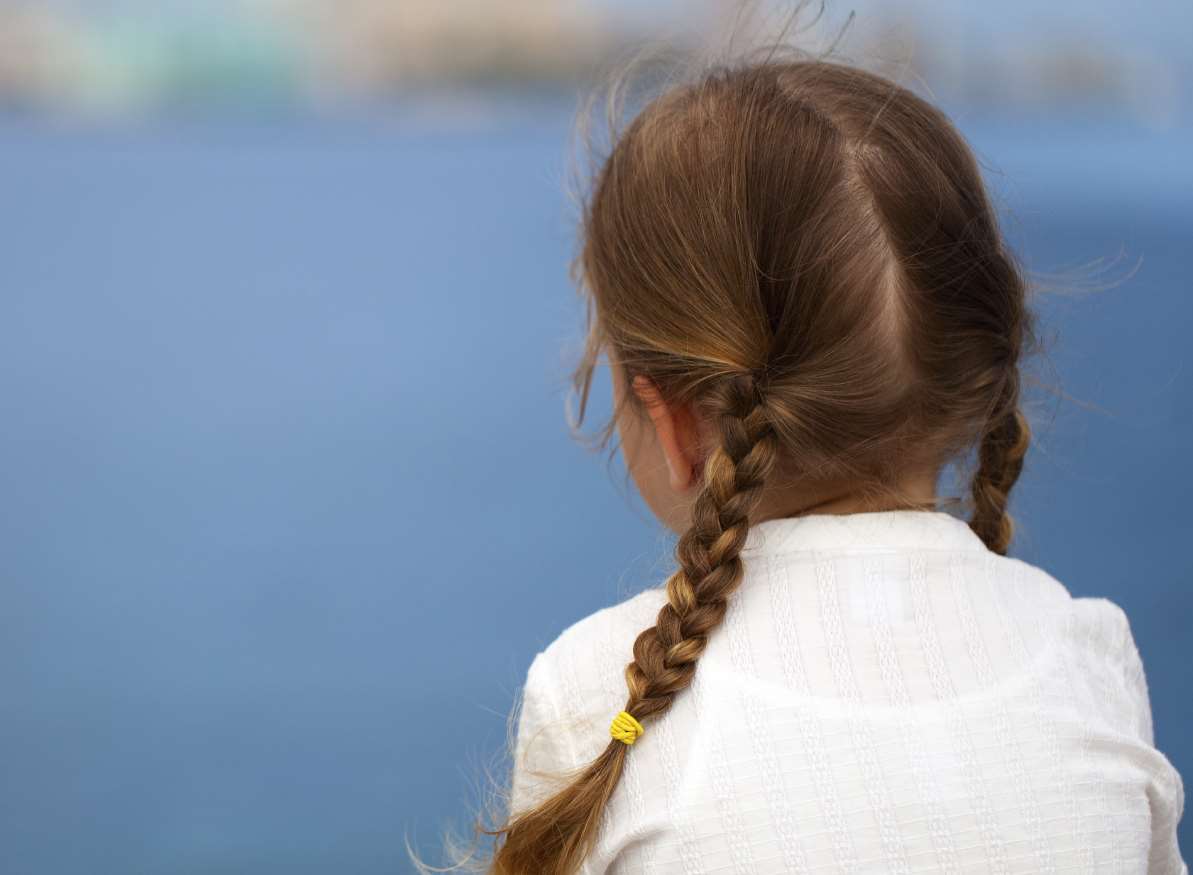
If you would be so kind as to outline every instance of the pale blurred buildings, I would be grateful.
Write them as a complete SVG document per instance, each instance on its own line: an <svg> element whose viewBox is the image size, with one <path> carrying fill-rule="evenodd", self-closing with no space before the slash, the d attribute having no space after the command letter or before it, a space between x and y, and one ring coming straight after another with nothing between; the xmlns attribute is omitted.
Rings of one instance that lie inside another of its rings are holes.
<svg viewBox="0 0 1193 875"><path fill-rule="evenodd" d="M78 74L76 67L80 50L75 33L68 22L60 17L32 7L5 8L0 5L0 105L7 101L34 104L50 103L60 99L70 90L71 82Z"/></svg>
<svg viewBox="0 0 1193 875"><path fill-rule="evenodd" d="M336 0L268 0L267 5L279 26L290 29L306 49L321 82L358 91L383 91L392 87L447 82L488 83L572 80L611 53L619 43L616 23L588 6L551 0L453 0L447 3L440 0Z"/></svg>

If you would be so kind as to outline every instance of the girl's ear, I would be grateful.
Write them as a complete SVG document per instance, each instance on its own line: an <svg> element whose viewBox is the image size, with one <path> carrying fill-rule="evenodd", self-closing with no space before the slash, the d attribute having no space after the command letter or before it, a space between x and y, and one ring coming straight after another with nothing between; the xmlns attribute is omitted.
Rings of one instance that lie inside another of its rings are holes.
<svg viewBox="0 0 1193 875"><path fill-rule="evenodd" d="M700 464L699 438L696 419L686 407L672 407L665 402L656 385L647 376L639 375L633 379L632 387L635 394L644 405L649 415L668 468L670 486L677 492L687 491L695 484L697 471Z"/></svg>

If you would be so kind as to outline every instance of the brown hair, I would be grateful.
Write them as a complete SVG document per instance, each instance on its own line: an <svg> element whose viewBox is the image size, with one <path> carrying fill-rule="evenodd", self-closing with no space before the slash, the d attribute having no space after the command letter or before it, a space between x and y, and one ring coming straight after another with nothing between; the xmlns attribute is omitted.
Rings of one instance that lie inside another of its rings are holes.
<svg viewBox="0 0 1193 875"><path fill-rule="evenodd" d="M762 491L790 475L805 483L855 481L860 489L901 503L899 481L911 470L934 471L977 445L970 526L992 552L1006 554L1014 530L1006 507L1028 449L1030 430L1020 408L1020 360L1036 341L1024 277L1004 242L974 156L943 112L881 75L823 60L770 59L717 66L691 83L676 85L648 104L616 140L583 207L578 277L589 308L588 345L574 375L582 419L595 366L603 353L618 364L623 380L646 374L670 403L691 403L718 425L719 443L708 451L691 526L677 543L678 568L666 583L668 598L654 625L637 636L626 672L626 711L644 723L662 715L685 688L743 573L741 551ZM493 873L574 873L597 837L601 815L632 752L614 740L562 790L498 828Z"/></svg>

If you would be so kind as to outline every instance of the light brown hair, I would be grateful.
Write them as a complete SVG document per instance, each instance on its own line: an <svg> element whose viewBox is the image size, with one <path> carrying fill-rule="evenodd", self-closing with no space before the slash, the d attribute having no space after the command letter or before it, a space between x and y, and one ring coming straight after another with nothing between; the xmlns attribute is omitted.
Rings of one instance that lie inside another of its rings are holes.
<svg viewBox="0 0 1193 875"><path fill-rule="evenodd" d="M686 687L744 572L740 555L762 491L789 477L804 483L848 481L901 507L899 483L909 470L932 470L976 447L969 525L992 552L1006 554L1014 529L1006 508L1029 445L1030 431L1020 406L1020 362L1037 343L1024 277L1003 239L974 156L943 112L904 87L864 70L823 60L771 59L720 65L650 101L616 139L583 207L577 274L589 308L589 339L574 378L583 418L595 367L602 354L618 364L623 379L649 376L670 403L691 403L718 425L719 443L708 450L691 526L677 541L675 570L655 624L638 635L625 674L628 691L624 709L649 727ZM633 750L613 739L598 757L556 794L493 831L498 840L491 871L508 875L573 874L596 838L603 811Z"/></svg>

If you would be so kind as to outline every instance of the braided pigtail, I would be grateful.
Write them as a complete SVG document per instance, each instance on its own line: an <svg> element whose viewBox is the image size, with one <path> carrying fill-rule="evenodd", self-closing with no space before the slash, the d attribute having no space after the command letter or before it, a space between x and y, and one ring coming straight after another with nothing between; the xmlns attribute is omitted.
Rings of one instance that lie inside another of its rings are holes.
<svg viewBox="0 0 1193 875"><path fill-rule="evenodd" d="M776 439L767 420L765 408L755 401L752 382L739 380L735 395L722 398L725 412L719 416L721 445L712 452L704 467L704 487L694 506L692 527L678 540L677 555L680 566L667 582L668 601L659 612L655 626L642 632L634 643L634 661L627 666L626 676L631 698L626 710L639 720L660 715L669 708L676 694L689 686L710 634L723 621L729 598L741 582L744 567L739 554L745 543L750 515L777 456Z"/></svg>
<svg viewBox="0 0 1193 875"><path fill-rule="evenodd" d="M626 668L628 696L624 711L640 722L666 713L677 694L689 686L709 637L724 618L729 597L742 581L743 563L739 555L745 543L751 513L777 457L776 439L751 378L740 377L730 380L725 390L708 395L721 438L704 463L702 489L695 502L692 525L677 542L678 569L667 581L668 602L658 613L656 625L641 633L633 644L633 660ZM518 816L497 833L506 837L494 856L493 872L508 875L569 875L577 870L596 839L603 811L620 778L629 746L614 739L572 783L534 809Z"/></svg>
<svg viewBox="0 0 1193 875"><path fill-rule="evenodd" d="M1007 512L1010 492L1020 476L1031 439L1030 426L1019 405L1019 378L1017 369L1011 369L1000 400L999 412L993 419L979 446L979 466L972 483L971 492L974 502L974 516L968 524L993 553L1006 555L1014 533L1014 520Z"/></svg>

